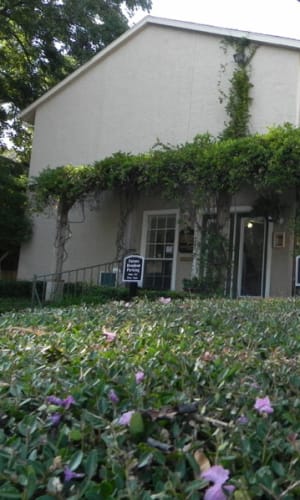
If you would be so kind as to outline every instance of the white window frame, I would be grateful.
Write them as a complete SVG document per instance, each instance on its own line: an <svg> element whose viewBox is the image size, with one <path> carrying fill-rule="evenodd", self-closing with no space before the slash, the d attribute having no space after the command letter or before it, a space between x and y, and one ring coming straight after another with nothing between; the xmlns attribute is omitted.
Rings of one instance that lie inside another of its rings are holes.
<svg viewBox="0 0 300 500"><path fill-rule="evenodd" d="M168 214L172 215L176 214L175 229L174 250L173 254L172 267L171 286L170 290L175 290L176 281L177 261L178 250L179 234L179 209L162 209L160 210L145 210L143 213L142 229L140 249L140 255L144 257L147 261L146 254L146 244L147 238L148 220L148 216L155 215L163 215L167 216Z"/></svg>

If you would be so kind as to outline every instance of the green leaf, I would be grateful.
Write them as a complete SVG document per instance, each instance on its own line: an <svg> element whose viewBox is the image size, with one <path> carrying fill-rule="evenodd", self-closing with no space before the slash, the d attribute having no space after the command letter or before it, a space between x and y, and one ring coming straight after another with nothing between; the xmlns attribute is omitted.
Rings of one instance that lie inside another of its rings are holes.
<svg viewBox="0 0 300 500"><path fill-rule="evenodd" d="M84 455L82 451L81 450L74 453L74 454L71 458L68 465L71 471L75 471L78 468L82 461Z"/></svg>
<svg viewBox="0 0 300 500"><path fill-rule="evenodd" d="M236 490L234 493L234 497L233 495L234 500L251 500L251 496L249 496L248 492L243 490Z"/></svg>
<svg viewBox="0 0 300 500"><path fill-rule="evenodd" d="M9 485L5 485L1 487L0 488L0 498L4 500L5 499L20 499L22 498L22 494L14 487Z"/></svg>
<svg viewBox="0 0 300 500"><path fill-rule="evenodd" d="M82 434L80 430L78 429L73 429L69 432L69 436L70 440L75 441L81 441L82 437Z"/></svg>
<svg viewBox="0 0 300 500"><path fill-rule="evenodd" d="M49 495L43 495L35 498L37 499L35 500L53 500L54 497Z"/></svg>
<svg viewBox="0 0 300 500"><path fill-rule="evenodd" d="M35 472L33 468L34 467L29 466L27 469L27 485L26 489L27 497L30 498L31 498L34 493L36 489L37 484L37 480Z"/></svg>
<svg viewBox="0 0 300 500"><path fill-rule="evenodd" d="M142 416L140 412L135 412L132 416L130 420L129 428L131 433L134 437L137 437L141 435L144 431L144 424Z"/></svg>
<svg viewBox="0 0 300 500"><path fill-rule="evenodd" d="M97 450L93 449L89 454L86 461L85 468L86 473L88 477L88 478L92 478L94 475L97 469L98 461L98 455Z"/></svg>

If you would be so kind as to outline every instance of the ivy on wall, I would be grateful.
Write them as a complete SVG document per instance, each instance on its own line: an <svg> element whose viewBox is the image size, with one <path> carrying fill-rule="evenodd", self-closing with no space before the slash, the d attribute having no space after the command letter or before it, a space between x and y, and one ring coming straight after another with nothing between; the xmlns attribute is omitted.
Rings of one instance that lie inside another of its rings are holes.
<svg viewBox="0 0 300 500"><path fill-rule="evenodd" d="M220 91L221 95L220 102L226 101L225 109L229 121L225 123L225 127L221 135L223 139L232 138L243 137L249 134L249 123L251 115L250 108L252 101L251 92L252 84L250 78L251 69L250 65L251 61L255 54L258 47L246 38L236 38L228 37L222 41L222 46L225 53L227 53L229 47L233 53L234 66L232 75L229 81L229 89L227 93ZM224 72L226 67L224 64L222 68Z"/></svg>

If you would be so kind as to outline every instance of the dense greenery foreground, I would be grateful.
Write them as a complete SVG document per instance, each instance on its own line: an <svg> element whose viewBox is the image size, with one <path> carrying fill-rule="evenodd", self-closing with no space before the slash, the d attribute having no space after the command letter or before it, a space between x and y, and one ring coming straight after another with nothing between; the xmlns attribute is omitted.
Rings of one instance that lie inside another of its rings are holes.
<svg viewBox="0 0 300 500"><path fill-rule="evenodd" d="M187 300L115 302L99 306L80 306L0 315L1 348L0 409L0 499L42 499L182 499L221 498L230 493L237 500L253 498L295 499L300 497L300 303L296 300ZM210 481L202 476L217 464L228 470L228 479ZM257 398L270 399L266 412L255 408ZM210 496L215 487L220 496Z"/></svg>

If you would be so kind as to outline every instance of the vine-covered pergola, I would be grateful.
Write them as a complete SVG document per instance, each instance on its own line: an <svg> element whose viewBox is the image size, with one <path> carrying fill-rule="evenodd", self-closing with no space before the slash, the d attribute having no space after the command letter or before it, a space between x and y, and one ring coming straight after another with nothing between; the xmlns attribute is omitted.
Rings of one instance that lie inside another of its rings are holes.
<svg viewBox="0 0 300 500"><path fill-rule="evenodd" d="M57 221L56 244L56 272L58 276L62 271L66 241L69 237L69 213L73 206L100 192L107 191L114 191L126 201L131 200L128 212L134 207L132 201L140 193L159 193L161 197L175 201L188 218L190 223L196 221L196 214L200 211L205 212L209 207L213 207L215 215L215 238L219 238L220 244L217 251L224 252L224 272L226 272L225 229L229 219L229 212L232 196L244 186L251 185L257 193L257 204L260 208L262 216L273 216L278 207L278 200L288 189L295 189L296 199L300 185L300 129L289 125L272 128L265 134L258 134L237 138L215 138L207 134L197 136L193 142L172 147L161 145L146 153L136 155L120 152L90 165L73 166L69 165L45 169L37 177L30 179L30 188L33 208L40 212L49 207L55 209ZM218 279L223 280L222 273ZM121 223L126 225L126 219Z"/></svg>

